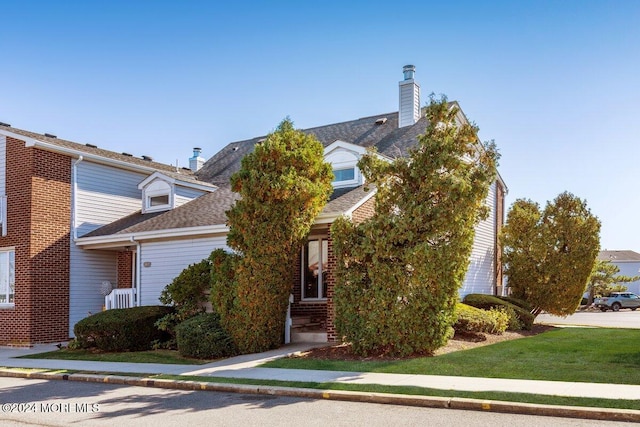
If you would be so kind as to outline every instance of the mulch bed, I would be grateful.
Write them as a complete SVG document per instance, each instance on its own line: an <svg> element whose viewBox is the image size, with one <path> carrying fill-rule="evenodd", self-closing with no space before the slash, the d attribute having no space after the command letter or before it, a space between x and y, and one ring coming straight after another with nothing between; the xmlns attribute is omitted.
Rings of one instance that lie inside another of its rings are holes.
<svg viewBox="0 0 640 427"><path fill-rule="evenodd" d="M373 361L389 361L423 357L436 356L456 351L464 350L495 343L535 335L556 328L552 326L542 325L534 325L531 331L507 331L500 335L496 335L481 333L456 333L445 346L438 349L433 353L419 353L403 358L394 357L384 354L373 355L365 357L354 354L351 350L351 344L342 344L334 345L312 349L295 357L309 358L319 360Z"/></svg>

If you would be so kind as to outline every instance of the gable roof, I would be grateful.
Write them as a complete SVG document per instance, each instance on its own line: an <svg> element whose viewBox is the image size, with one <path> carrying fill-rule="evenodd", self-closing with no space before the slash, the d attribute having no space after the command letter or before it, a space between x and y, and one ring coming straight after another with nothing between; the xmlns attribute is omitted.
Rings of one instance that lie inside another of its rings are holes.
<svg viewBox="0 0 640 427"><path fill-rule="evenodd" d="M180 175L181 179L186 179L190 178L195 181L194 173L189 169L183 168L176 172L176 167L122 153L117 153L113 151L102 149L90 144L82 144L54 137L36 133L8 126L0 126L0 135L4 135L25 141L26 144L50 151L55 151L75 157L82 155L97 161L101 160L107 163L113 162L118 163L125 167L128 166L134 169L141 169L149 171L156 170Z"/></svg>
<svg viewBox="0 0 640 427"><path fill-rule="evenodd" d="M394 158L406 156L411 148L416 145L418 135L424 133L428 123L427 119L423 116L415 125L398 128L398 112L389 113L366 117L355 120L301 130L304 132L313 135L326 147L338 140L367 148L376 147L379 153L390 158ZM251 139L230 143L208 160L196 174L199 179L221 186L228 185L231 175L239 169L241 159L247 154L253 151L256 144L264 140L267 136L261 136Z"/></svg>
<svg viewBox="0 0 640 427"><path fill-rule="evenodd" d="M601 260L615 262L640 262L640 253L630 250L604 250L599 252L598 259Z"/></svg>

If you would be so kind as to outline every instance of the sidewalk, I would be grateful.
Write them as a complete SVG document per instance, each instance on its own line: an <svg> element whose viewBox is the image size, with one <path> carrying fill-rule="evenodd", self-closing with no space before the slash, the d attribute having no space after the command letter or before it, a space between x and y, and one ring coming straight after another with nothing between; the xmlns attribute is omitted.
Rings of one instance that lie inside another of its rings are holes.
<svg viewBox="0 0 640 427"><path fill-rule="evenodd" d="M402 374L370 373L335 371L288 369L262 368L258 366L268 361L294 354L322 344L291 344L281 348L263 353L238 356L203 365L142 364L138 363L104 362L37 359L16 359L20 356L55 350L55 345L39 345L29 349L23 349L0 347L0 366L5 367L60 369L115 373L162 374L270 380L295 381L325 383L375 384L394 386L413 386L446 390L473 391L494 391L577 397L635 400L640 399L640 385L606 384L508 379Z"/></svg>

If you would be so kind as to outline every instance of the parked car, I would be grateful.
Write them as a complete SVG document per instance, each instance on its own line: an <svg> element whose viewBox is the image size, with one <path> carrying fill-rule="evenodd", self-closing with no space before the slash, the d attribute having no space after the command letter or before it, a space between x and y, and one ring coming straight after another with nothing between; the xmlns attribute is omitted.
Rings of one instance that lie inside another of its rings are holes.
<svg viewBox="0 0 640 427"><path fill-rule="evenodd" d="M594 305L602 311L605 312L608 310L618 311L622 308L629 308L634 312L640 305L640 296L627 292L613 292L610 296L596 299Z"/></svg>

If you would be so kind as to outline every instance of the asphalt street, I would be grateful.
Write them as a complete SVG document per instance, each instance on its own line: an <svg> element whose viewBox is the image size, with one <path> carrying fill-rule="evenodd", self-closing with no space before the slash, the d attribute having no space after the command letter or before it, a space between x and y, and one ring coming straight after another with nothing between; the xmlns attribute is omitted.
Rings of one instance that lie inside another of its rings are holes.
<svg viewBox="0 0 640 427"><path fill-rule="evenodd" d="M66 426L70 425L97 426L106 425L156 427L181 425L200 426L328 426L414 426L459 427L490 426L494 427L531 426L628 426L629 423L478 412L337 401L319 400L264 395L172 390L104 384L8 378L0 378L0 426Z"/></svg>
<svg viewBox="0 0 640 427"><path fill-rule="evenodd" d="M624 309L618 312L609 311L605 312L597 311L588 311L578 312L570 316L565 317L561 317L544 314L539 315L536 319L536 323L579 326L587 326L617 328L629 328L636 329L640 328L640 310L632 311L628 309Z"/></svg>

